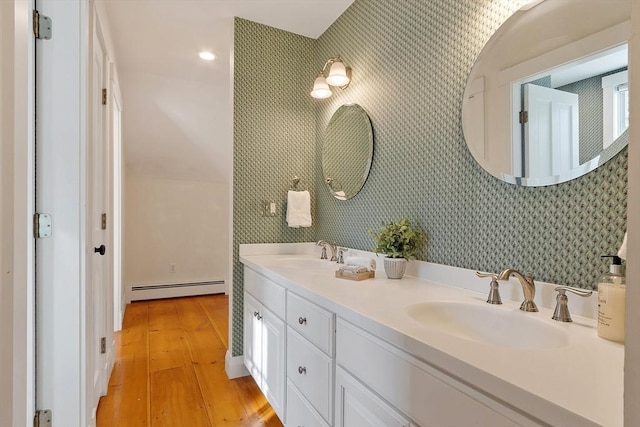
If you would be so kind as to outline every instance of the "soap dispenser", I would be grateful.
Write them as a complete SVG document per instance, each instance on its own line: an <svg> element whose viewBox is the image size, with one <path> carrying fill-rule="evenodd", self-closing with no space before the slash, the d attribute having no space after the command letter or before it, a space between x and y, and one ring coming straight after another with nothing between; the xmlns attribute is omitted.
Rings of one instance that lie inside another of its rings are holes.
<svg viewBox="0 0 640 427"><path fill-rule="evenodd" d="M612 258L612 263L609 272L602 277L598 285L598 315L597 332L599 336L608 340L618 342L624 342L625 334L625 311L626 289L625 270L621 262L621 258L615 255L607 255L602 258Z"/></svg>

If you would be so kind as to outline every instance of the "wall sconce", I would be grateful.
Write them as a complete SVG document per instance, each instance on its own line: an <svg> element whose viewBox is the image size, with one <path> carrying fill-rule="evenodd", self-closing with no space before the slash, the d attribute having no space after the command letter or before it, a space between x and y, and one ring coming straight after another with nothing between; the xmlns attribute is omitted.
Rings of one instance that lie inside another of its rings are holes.
<svg viewBox="0 0 640 427"><path fill-rule="evenodd" d="M351 76L352 72L351 68L345 65L340 56L336 56L327 60L320 73L314 82L313 89L310 94L312 97L320 99L331 97L332 93L330 86L340 87L342 89L347 88L351 80Z"/></svg>

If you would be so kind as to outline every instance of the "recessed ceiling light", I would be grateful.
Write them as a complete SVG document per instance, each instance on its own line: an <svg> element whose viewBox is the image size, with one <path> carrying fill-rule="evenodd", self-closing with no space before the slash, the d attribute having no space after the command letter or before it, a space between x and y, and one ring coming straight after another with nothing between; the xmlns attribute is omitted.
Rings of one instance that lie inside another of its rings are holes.
<svg viewBox="0 0 640 427"><path fill-rule="evenodd" d="M212 53L207 51L203 51L199 53L199 55L201 59L210 61L215 59L215 55Z"/></svg>

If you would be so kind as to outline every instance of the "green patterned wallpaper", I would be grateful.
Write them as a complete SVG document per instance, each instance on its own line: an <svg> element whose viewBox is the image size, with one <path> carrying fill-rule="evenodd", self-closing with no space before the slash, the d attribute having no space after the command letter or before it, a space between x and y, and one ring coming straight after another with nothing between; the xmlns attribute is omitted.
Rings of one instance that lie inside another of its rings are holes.
<svg viewBox="0 0 640 427"><path fill-rule="evenodd" d="M347 201L337 201L325 191L318 191L318 238L337 241L341 245L370 250L373 244L365 230L378 226L381 221L407 216L422 226L429 233L425 260L448 265L497 272L507 267L534 272L536 279L572 286L591 286L607 267L599 255L618 251L626 226L626 183L627 149L593 173L564 184L540 188L523 188L501 182L488 174L476 163L465 144L461 127L461 103L468 73L486 40L523 1L485 0L406 0L390 2L370 0L357 0L319 39L315 65L318 69L326 58L338 54L353 68L353 81L348 89L326 100L318 101L317 130L319 135L338 105L354 101L364 107L371 117L375 138L375 153L370 175L360 194ZM319 174L315 186L321 190Z"/></svg>
<svg viewBox="0 0 640 427"><path fill-rule="evenodd" d="M299 187L310 190L313 201L316 197L313 185L316 172L315 153L315 126L314 105L310 96L310 79L314 78L312 60L315 40L238 18L235 20L234 43L234 113L233 242L233 320L232 352L234 356L242 354L242 314L243 276L242 267L238 260L238 244L245 243L300 242L314 240L316 233L315 227L295 229L289 228L285 222L286 196L295 174L301 178ZM277 215L273 217L261 217L261 205L262 200L277 202ZM312 215L315 220L315 205L312 201Z"/></svg>
<svg viewBox="0 0 640 427"><path fill-rule="evenodd" d="M607 266L598 256L618 250L626 227L627 149L585 177L552 187L523 188L500 182L478 166L463 141L460 111L467 75L478 53L491 35L523 1L487 0L358 0L316 41L239 19L235 24L234 143L234 330L232 355L242 354L242 289L242 272L237 260L239 243L312 241L322 238L350 247L371 250L373 244L365 230L379 226L380 221L408 216L429 232L425 260L443 264L495 272L508 267L534 272L537 279L573 286L591 286ZM370 115L374 131L374 157L369 178L360 193L348 201L338 201L326 190L321 170L322 134L333 112L345 102L358 102ZM289 178L295 173L312 192L314 228L302 230L287 229L283 214L271 219L259 217L259 200L275 198L282 209ZM327 58L339 54L353 69L353 80L348 89L325 100L314 100L308 95L314 79Z"/></svg>

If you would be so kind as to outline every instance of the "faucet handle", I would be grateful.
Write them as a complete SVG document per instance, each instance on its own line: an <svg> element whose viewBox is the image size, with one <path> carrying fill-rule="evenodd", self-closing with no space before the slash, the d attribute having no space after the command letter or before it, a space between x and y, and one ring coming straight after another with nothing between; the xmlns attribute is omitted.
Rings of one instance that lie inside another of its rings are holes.
<svg viewBox="0 0 640 427"><path fill-rule="evenodd" d="M489 277L492 279L490 285L491 288L486 302L490 304L502 304L501 298L499 292L498 276L492 273L488 273L476 272L477 277Z"/></svg>
<svg viewBox="0 0 640 427"><path fill-rule="evenodd" d="M343 259L344 252L348 251L348 249L346 248L340 247L336 250L338 250L337 263L342 264L344 264L344 257Z"/></svg>
<svg viewBox="0 0 640 427"><path fill-rule="evenodd" d="M566 291L568 291L582 297L586 297L592 295L593 292L571 287L563 286L554 288L558 293L556 298L557 304L552 317L553 320L564 322L572 322L568 307L568 298L566 295Z"/></svg>
<svg viewBox="0 0 640 427"><path fill-rule="evenodd" d="M491 280L498 280L498 275L494 273L485 273L476 271L476 275L483 278L485 277L489 277L493 279Z"/></svg>
<svg viewBox="0 0 640 427"><path fill-rule="evenodd" d="M327 259L327 255L326 248L327 247L323 246L321 251L321 255L320 259L322 260L326 260Z"/></svg>

